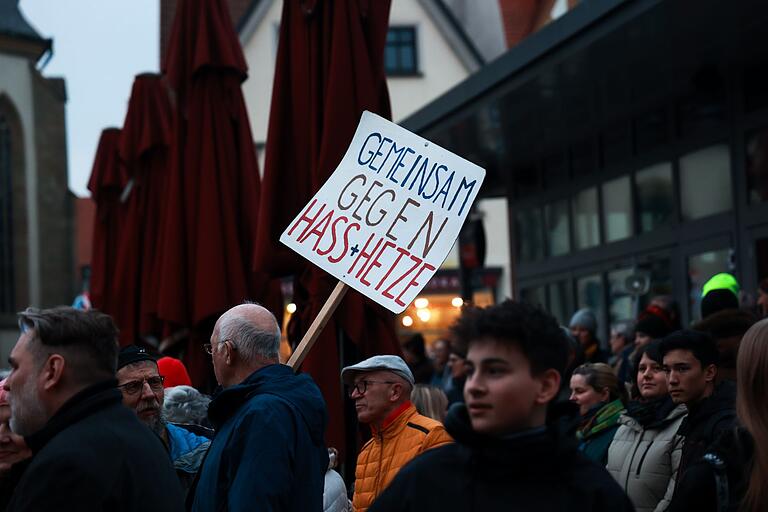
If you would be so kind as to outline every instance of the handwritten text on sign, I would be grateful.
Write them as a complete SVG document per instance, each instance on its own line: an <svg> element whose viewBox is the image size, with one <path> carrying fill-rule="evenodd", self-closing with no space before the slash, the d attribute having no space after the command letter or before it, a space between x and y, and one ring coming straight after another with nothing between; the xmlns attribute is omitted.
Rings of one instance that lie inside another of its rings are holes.
<svg viewBox="0 0 768 512"><path fill-rule="evenodd" d="M453 244L479 190L485 174L482 168L370 112L364 112L351 144L336 170L310 202L281 235L282 242L332 275L395 313L401 313L423 288L445 259Z"/></svg>

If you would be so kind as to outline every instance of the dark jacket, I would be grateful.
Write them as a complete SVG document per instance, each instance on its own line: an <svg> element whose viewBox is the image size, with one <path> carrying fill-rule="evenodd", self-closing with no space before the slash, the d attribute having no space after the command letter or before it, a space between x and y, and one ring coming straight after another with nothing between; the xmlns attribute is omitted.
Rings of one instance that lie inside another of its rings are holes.
<svg viewBox="0 0 768 512"><path fill-rule="evenodd" d="M327 421L325 403L317 386L307 374L296 375L289 366L274 364L259 369L239 384L223 390L209 404L209 418L216 428L217 432L201 470L193 505L194 511L247 510L272 511L321 512L323 505L324 476L328 466L328 454L323 439Z"/></svg>
<svg viewBox="0 0 768 512"><path fill-rule="evenodd" d="M739 427L724 431L707 452L716 456L722 463L721 467L701 459L692 463L678 484L671 504L666 512L735 512L739 510L740 503L746 493L750 476L754 451L754 441L747 430ZM722 491L718 492L716 477L727 481L727 493ZM724 504L720 508L719 503Z"/></svg>
<svg viewBox="0 0 768 512"><path fill-rule="evenodd" d="M587 458L578 451L573 424L562 419L549 426L501 439L478 434L472 430L466 407L462 404L451 407L444 426L457 442L424 453L402 469L393 482L370 508L368 512L408 511L421 512L454 510L461 511L499 511L503 510L532 511L598 512L603 511L620 512L633 510L628 498L603 467Z"/></svg>
<svg viewBox="0 0 768 512"><path fill-rule="evenodd" d="M77 510L82 511L154 511L163 512L183 510L183 497L180 485L161 440L139 421L135 413L122 405L122 396L113 380L88 388L77 394L64 404L39 432L24 438L34 454L14 492L7 510L15 511Z"/></svg>
<svg viewBox="0 0 768 512"><path fill-rule="evenodd" d="M717 385L712 395L706 398L694 406L689 407L689 413L680 426L679 435L684 436L684 441L677 481L679 482L689 466L698 461L719 436L723 432L731 429L735 426L736 418L735 408L736 388L735 384L729 381L725 381Z"/></svg>

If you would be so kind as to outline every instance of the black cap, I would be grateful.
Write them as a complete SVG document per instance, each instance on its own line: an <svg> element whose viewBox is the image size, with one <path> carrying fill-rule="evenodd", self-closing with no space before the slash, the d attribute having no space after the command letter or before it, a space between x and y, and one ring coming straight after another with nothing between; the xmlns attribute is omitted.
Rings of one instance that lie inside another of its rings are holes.
<svg viewBox="0 0 768 512"><path fill-rule="evenodd" d="M157 357L147 351L145 348L134 345L127 345L129 346L122 347L119 353L117 368L118 370L127 365L142 361L150 361L155 362L157 361Z"/></svg>

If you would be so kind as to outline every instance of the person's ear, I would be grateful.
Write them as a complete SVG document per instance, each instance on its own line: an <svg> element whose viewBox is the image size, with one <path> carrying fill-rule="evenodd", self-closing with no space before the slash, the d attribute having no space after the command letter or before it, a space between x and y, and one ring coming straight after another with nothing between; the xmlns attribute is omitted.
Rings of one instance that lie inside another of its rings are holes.
<svg viewBox="0 0 768 512"><path fill-rule="evenodd" d="M395 402L399 401L402 397L405 391L404 385L400 383L394 383L390 389L390 401Z"/></svg>
<svg viewBox="0 0 768 512"><path fill-rule="evenodd" d="M540 386L535 398L535 403L538 405L543 405L548 403L553 400L558 393L560 388L561 378L560 373L555 370L550 368L536 378L539 380Z"/></svg>
<svg viewBox="0 0 768 512"><path fill-rule="evenodd" d="M606 402L608 402L610 398L610 391L608 387L602 389L601 394L600 392L601 401Z"/></svg>
<svg viewBox="0 0 768 512"><path fill-rule="evenodd" d="M60 354L51 354L44 364L40 374L43 389L49 390L58 384L62 379L64 371L66 367L66 361Z"/></svg>
<svg viewBox="0 0 768 512"><path fill-rule="evenodd" d="M224 347L225 353L224 353L226 365L231 366L234 361L234 354L235 350L230 341L224 342Z"/></svg>
<svg viewBox="0 0 768 512"><path fill-rule="evenodd" d="M707 383L712 382L715 380L717 373L717 366L713 364L709 364L704 370L705 380Z"/></svg>

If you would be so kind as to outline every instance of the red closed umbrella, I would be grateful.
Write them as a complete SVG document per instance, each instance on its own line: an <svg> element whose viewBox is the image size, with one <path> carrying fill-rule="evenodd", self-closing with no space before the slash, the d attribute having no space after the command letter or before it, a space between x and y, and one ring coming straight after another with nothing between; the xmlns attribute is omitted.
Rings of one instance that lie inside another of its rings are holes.
<svg viewBox="0 0 768 512"><path fill-rule="evenodd" d="M280 313L281 305L265 275L252 271L253 245L256 236L259 192L259 176L255 150L240 84L247 78L247 69L240 44L223 0L182 0L178 5L165 60L165 74L176 95L174 113L174 136L171 148L160 273L158 312L161 319L172 324L197 328L198 340L189 344L186 362L193 380L200 379L209 364L198 341L207 340L212 322L225 310L248 299L258 300Z"/></svg>
<svg viewBox="0 0 768 512"><path fill-rule="evenodd" d="M121 224L121 211L120 197L122 189L126 182L125 168L119 154L120 128L107 128L102 131L96 153L88 186L92 199L96 202L91 263L90 295L93 306L106 313L112 314L120 301L115 293L114 281L119 235Z"/></svg>
<svg viewBox="0 0 768 512"><path fill-rule="evenodd" d="M168 148L171 136L169 94L159 74L140 74L135 79L120 140L120 154L125 163L130 187L123 196L125 209L116 266L115 285L120 301L119 307L114 312L116 321L120 329L120 340L122 345L136 343L142 335L160 335L156 314L157 310L157 286L159 234L164 199Z"/></svg>
<svg viewBox="0 0 768 512"><path fill-rule="evenodd" d="M335 280L279 243L279 235L307 203L337 166L350 142L363 111L368 110L391 119L383 62L390 4L389 0L351 0L339 2L316 0L284 1L269 125L265 169L259 214L261 222L257 244L255 265L276 275L295 274L301 276L295 281L294 294L298 309L289 333L296 342L315 317L329 295ZM332 419L328 434L328 444L341 448L345 445L340 370L339 340L345 336L355 344L360 358L378 354L401 352L394 330L394 316L355 291L350 290L304 362L303 369L311 374L322 390Z"/></svg>

